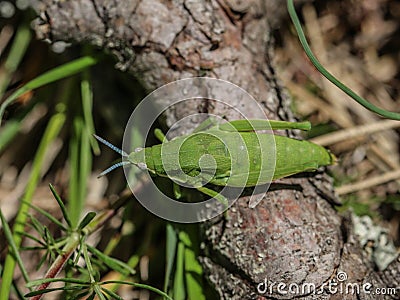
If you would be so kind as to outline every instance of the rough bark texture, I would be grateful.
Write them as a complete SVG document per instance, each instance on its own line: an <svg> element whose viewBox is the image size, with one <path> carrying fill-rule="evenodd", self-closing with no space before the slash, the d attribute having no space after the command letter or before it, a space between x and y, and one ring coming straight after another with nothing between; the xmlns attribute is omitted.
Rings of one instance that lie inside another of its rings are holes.
<svg viewBox="0 0 400 300"><path fill-rule="evenodd" d="M31 3L40 16L34 24L38 37L52 41L88 42L112 52L119 59L118 67L139 75L143 85L150 90L177 79L202 75L228 80L242 87L257 99L271 119L294 120L289 108L289 99L277 80L272 63L272 44L269 24L276 24L286 9L282 1L268 1L212 0L208 1L182 0L169 1L161 0L127 0L123 1L89 0L58 1L44 0ZM330 203L335 199L329 178L323 172L307 178L301 177L285 179L273 184L265 199L254 209L250 209L246 198L239 199L229 211L227 219L220 218L204 225L204 256L202 260L209 280L213 283L222 299L285 299L387 299L376 295L359 295L331 294L327 288L320 294L284 294L274 291L270 294L259 295L256 287L266 279L270 282L292 284L313 283L317 288L335 277L340 270L348 274L347 282L361 283L369 282L376 287L399 286L400 262L394 261L385 272L376 272L364 256L356 238L352 233L350 221L339 216ZM235 115L230 111L218 106L198 107L199 112L208 112L234 119ZM177 107L167 113L167 126L186 115L186 107ZM233 95L231 99L233 105L240 105Z"/></svg>

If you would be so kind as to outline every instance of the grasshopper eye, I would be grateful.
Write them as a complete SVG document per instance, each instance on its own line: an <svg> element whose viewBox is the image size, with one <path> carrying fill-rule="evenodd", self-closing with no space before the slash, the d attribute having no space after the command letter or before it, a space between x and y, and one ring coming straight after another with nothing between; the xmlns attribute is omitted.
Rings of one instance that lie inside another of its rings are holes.
<svg viewBox="0 0 400 300"><path fill-rule="evenodd" d="M142 163L138 163L137 166L139 168L142 170L147 170L147 166L146 163L140 162Z"/></svg>

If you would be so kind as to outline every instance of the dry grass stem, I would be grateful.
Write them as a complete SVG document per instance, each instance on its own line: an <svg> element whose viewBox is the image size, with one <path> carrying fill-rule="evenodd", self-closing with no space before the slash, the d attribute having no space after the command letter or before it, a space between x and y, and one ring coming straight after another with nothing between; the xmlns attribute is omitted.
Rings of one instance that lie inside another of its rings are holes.
<svg viewBox="0 0 400 300"><path fill-rule="evenodd" d="M341 186L337 188L336 189L336 193L337 191L338 195L343 195L356 192L359 191L365 190L378 185L385 183L389 181L395 180L400 178L400 170L394 170L378 176L372 177L362 181L351 184Z"/></svg>
<svg viewBox="0 0 400 300"><path fill-rule="evenodd" d="M373 133L374 133L386 130L400 127L400 122L392 120L382 120L384 121L379 121L371 124L361 125L350 128L343 129L335 132L316 137L310 140L315 143L323 146L327 146L347 140L356 138L360 137L364 137Z"/></svg>

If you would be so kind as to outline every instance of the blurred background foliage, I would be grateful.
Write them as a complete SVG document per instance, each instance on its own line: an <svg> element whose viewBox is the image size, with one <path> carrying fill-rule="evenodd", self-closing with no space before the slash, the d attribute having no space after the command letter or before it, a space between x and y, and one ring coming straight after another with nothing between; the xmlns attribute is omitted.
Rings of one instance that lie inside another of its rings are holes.
<svg viewBox="0 0 400 300"><path fill-rule="evenodd" d="M373 216L377 222L389 227L391 237L399 246L400 195L399 122L384 120L361 107L319 74L306 57L291 27L282 25L275 33L277 45L276 60L279 76L294 99L293 110L299 115L315 124L309 138L330 148L339 158L339 164L331 169L331 175L335 178L336 191L341 198L345 208L352 208L356 214ZM400 54L398 50L400 42L400 5L399 1L382 0L368 1L315 1L305 4L299 11L308 40L321 63L337 77L360 95L377 105L392 111L399 111L400 95L399 83L400 75Z"/></svg>

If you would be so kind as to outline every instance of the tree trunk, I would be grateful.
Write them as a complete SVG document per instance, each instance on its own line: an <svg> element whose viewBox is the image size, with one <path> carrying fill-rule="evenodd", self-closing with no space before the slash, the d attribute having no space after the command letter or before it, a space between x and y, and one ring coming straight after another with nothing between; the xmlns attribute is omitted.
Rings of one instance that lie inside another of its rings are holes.
<svg viewBox="0 0 400 300"><path fill-rule="evenodd" d="M286 10L283 1L268 1L212 0L208 1L180 0L171 1L155 0L140 1L136 0L115 1L95 0L80 0L62 1L45 0L31 2L41 17L36 20L35 27L38 36L51 41L88 42L112 52L118 59L118 67L140 75L141 82L149 91L174 80L202 75L227 80L245 89L259 102L270 119L294 120L289 106L290 100L277 78L273 64L273 43L270 36L271 24L277 24ZM351 218L344 218L335 211L332 203L336 201L330 178L322 172L307 176L287 178L274 183L262 202L254 209L249 208L247 197L239 199L229 211L226 218L220 218L203 224L204 242L204 256L202 262L209 280L223 299L396 299L367 293L356 295L331 292L324 284L334 279L340 283L340 276L347 275L346 283L370 283L374 287L398 287L400 282L400 262L394 260L384 272L377 272L364 254L352 229ZM278 283L301 287L305 282L321 289L319 294L302 291L285 294L277 289ZM191 109L218 115L224 115L228 120L237 117L231 110L217 106L208 106ZM166 124L170 125L187 114L186 108L178 106L166 114ZM240 105L234 95L230 100L232 105Z"/></svg>

